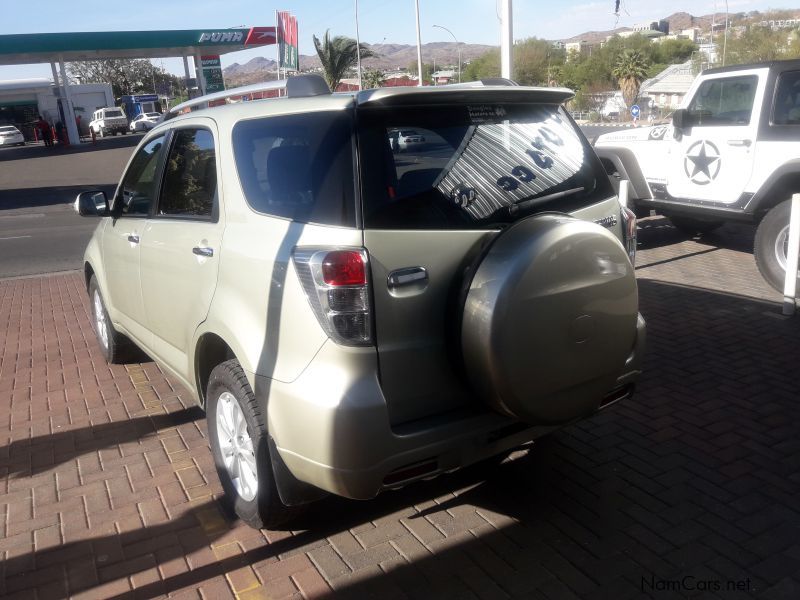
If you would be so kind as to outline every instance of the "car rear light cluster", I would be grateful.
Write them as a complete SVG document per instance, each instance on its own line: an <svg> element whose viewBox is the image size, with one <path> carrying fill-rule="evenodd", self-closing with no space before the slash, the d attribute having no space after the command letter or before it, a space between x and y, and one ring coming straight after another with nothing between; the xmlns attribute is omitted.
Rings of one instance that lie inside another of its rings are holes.
<svg viewBox="0 0 800 600"><path fill-rule="evenodd" d="M320 324L330 338L340 344L354 346L369 345L373 344L368 257L364 248L310 248L296 247L293 253L293 262L308 300Z"/></svg>
<svg viewBox="0 0 800 600"><path fill-rule="evenodd" d="M625 247L630 260L631 264L635 266L635 261L637 241L637 219L635 213L623 205L621 208L621 217Z"/></svg>

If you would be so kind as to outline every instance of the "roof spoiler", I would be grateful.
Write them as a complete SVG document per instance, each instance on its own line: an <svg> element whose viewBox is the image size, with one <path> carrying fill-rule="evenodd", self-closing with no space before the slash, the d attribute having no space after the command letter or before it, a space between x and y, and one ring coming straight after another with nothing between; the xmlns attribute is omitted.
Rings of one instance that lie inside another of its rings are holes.
<svg viewBox="0 0 800 600"><path fill-rule="evenodd" d="M188 109L207 107L209 102L224 100L237 96L244 96L249 94L274 90L284 90L286 97L296 98L301 97L308 97L331 94L330 89L322 76L314 74L296 76L281 80L262 82L201 96L176 105L169 110L166 118L172 118Z"/></svg>
<svg viewBox="0 0 800 600"><path fill-rule="evenodd" d="M475 81L466 82L462 83L450 84L447 85L448 88L470 88L492 86L520 86L517 82L507 78L497 77L499 78L488 78Z"/></svg>

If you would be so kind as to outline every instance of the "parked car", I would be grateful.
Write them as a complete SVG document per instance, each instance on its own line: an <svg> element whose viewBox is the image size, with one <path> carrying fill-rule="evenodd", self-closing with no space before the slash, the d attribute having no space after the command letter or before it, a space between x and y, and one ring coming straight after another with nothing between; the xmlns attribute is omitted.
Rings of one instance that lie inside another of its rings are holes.
<svg viewBox="0 0 800 600"><path fill-rule="evenodd" d="M0 146L25 145L25 140L23 134L14 126L8 125L0 126Z"/></svg>
<svg viewBox="0 0 800 600"><path fill-rule="evenodd" d="M106 107L95 111L89 125L90 130L94 132L96 136L103 137L109 133L115 135L118 133L124 134L128 132L128 122L122 110L117 107Z"/></svg>
<svg viewBox="0 0 800 600"><path fill-rule="evenodd" d="M404 129L399 131L398 140L398 147L399 151L405 151L417 148L425 144L425 137L421 134L414 130L408 129Z"/></svg>
<svg viewBox="0 0 800 600"><path fill-rule="evenodd" d="M607 133L598 137L595 148L614 184L621 179L630 180L630 204L641 216L653 210L670 218L675 227L691 235L708 233L728 222L750 222L758 225L754 245L754 257L761 275L776 290L782 293L786 271L791 194L800 192L800 140L797 133L800 126L800 59L710 69L702 72L695 80L680 108L673 113L670 124Z"/></svg>
<svg viewBox="0 0 800 600"><path fill-rule="evenodd" d="M133 119L128 128L133 132L141 132L150 130L158 124L162 117L161 113L153 112L148 113L142 113Z"/></svg>
<svg viewBox="0 0 800 600"><path fill-rule="evenodd" d="M85 191L75 200L80 213L102 217L86 249L83 268L97 340L108 362L124 362L133 343L140 347L189 390L206 412L211 448L223 488L239 517L254 527L275 526L291 517L295 508L330 493L360 500L503 453L630 396L641 369L646 325L639 314L635 273L636 219L618 200L598 158L562 107L571 91L503 85L370 90L351 94L331 94L321 76L306 74L264 87L286 86L283 98L226 105L177 114L238 93L232 89L177 105L171 118L142 137L111 200L101 191ZM395 162L388 140L391 132L413 124L442 138L438 157Z"/></svg>

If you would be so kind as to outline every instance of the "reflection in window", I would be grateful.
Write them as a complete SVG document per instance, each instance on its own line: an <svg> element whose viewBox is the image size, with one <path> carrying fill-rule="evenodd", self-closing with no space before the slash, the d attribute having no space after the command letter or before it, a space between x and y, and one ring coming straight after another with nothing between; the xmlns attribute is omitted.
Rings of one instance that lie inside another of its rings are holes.
<svg viewBox="0 0 800 600"><path fill-rule="evenodd" d="M706 126L715 126L748 125L750 121L758 80L755 75L706 80L701 84L688 107L688 112L690 120L693 125Z"/></svg>
<svg viewBox="0 0 800 600"><path fill-rule="evenodd" d="M800 71L787 72L782 74L778 82L774 109L773 124L778 125L796 125L800 124Z"/></svg>
<svg viewBox="0 0 800 600"><path fill-rule="evenodd" d="M120 187L120 191L115 201L115 209L123 215L148 215L155 192L155 174L161 149L165 138L160 136L147 144L136 153L131 163Z"/></svg>
<svg viewBox="0 0 800 600"><path fill-rule="evenodd" d="M179 129L175 133L165 169L165 173L158 214L167 215L211 217L217 189L217 179L214 140L210 131L203 129Z"/></svg>

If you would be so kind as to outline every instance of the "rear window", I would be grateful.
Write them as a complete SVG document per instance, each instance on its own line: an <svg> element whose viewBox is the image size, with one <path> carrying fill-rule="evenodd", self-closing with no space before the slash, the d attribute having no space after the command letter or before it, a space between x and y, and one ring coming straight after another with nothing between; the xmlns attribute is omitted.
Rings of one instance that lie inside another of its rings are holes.
<svg viewBox="0 0 800 600"><path fill-rule="evenodd" d="M104 113L105 117L122 117L123 115L120 109L113 109L111 110L105 110Z"/></svg>
<svg viewBox="0 0 800 600"><path fill-rule="evenodd" d="M270 117L241 121L233 128L233 145L238 173L246 200L253 210L299 222L351 227L355 227L355 192L353 162L353 121L351 112L336 111Z"/></svg>
<svg viewBox="0 0 800 600"><path fill-rule="evenodd" d="M391 229L477 229L498 227L534 212L547 211L571 211L607 198L614 193L597 157L563 111L556 105L509 104L473 105L437 106L363 109L359 114L360 155L364 190L364 227ZM413 145L395 142L396 132L417 137Z"/></svg>

